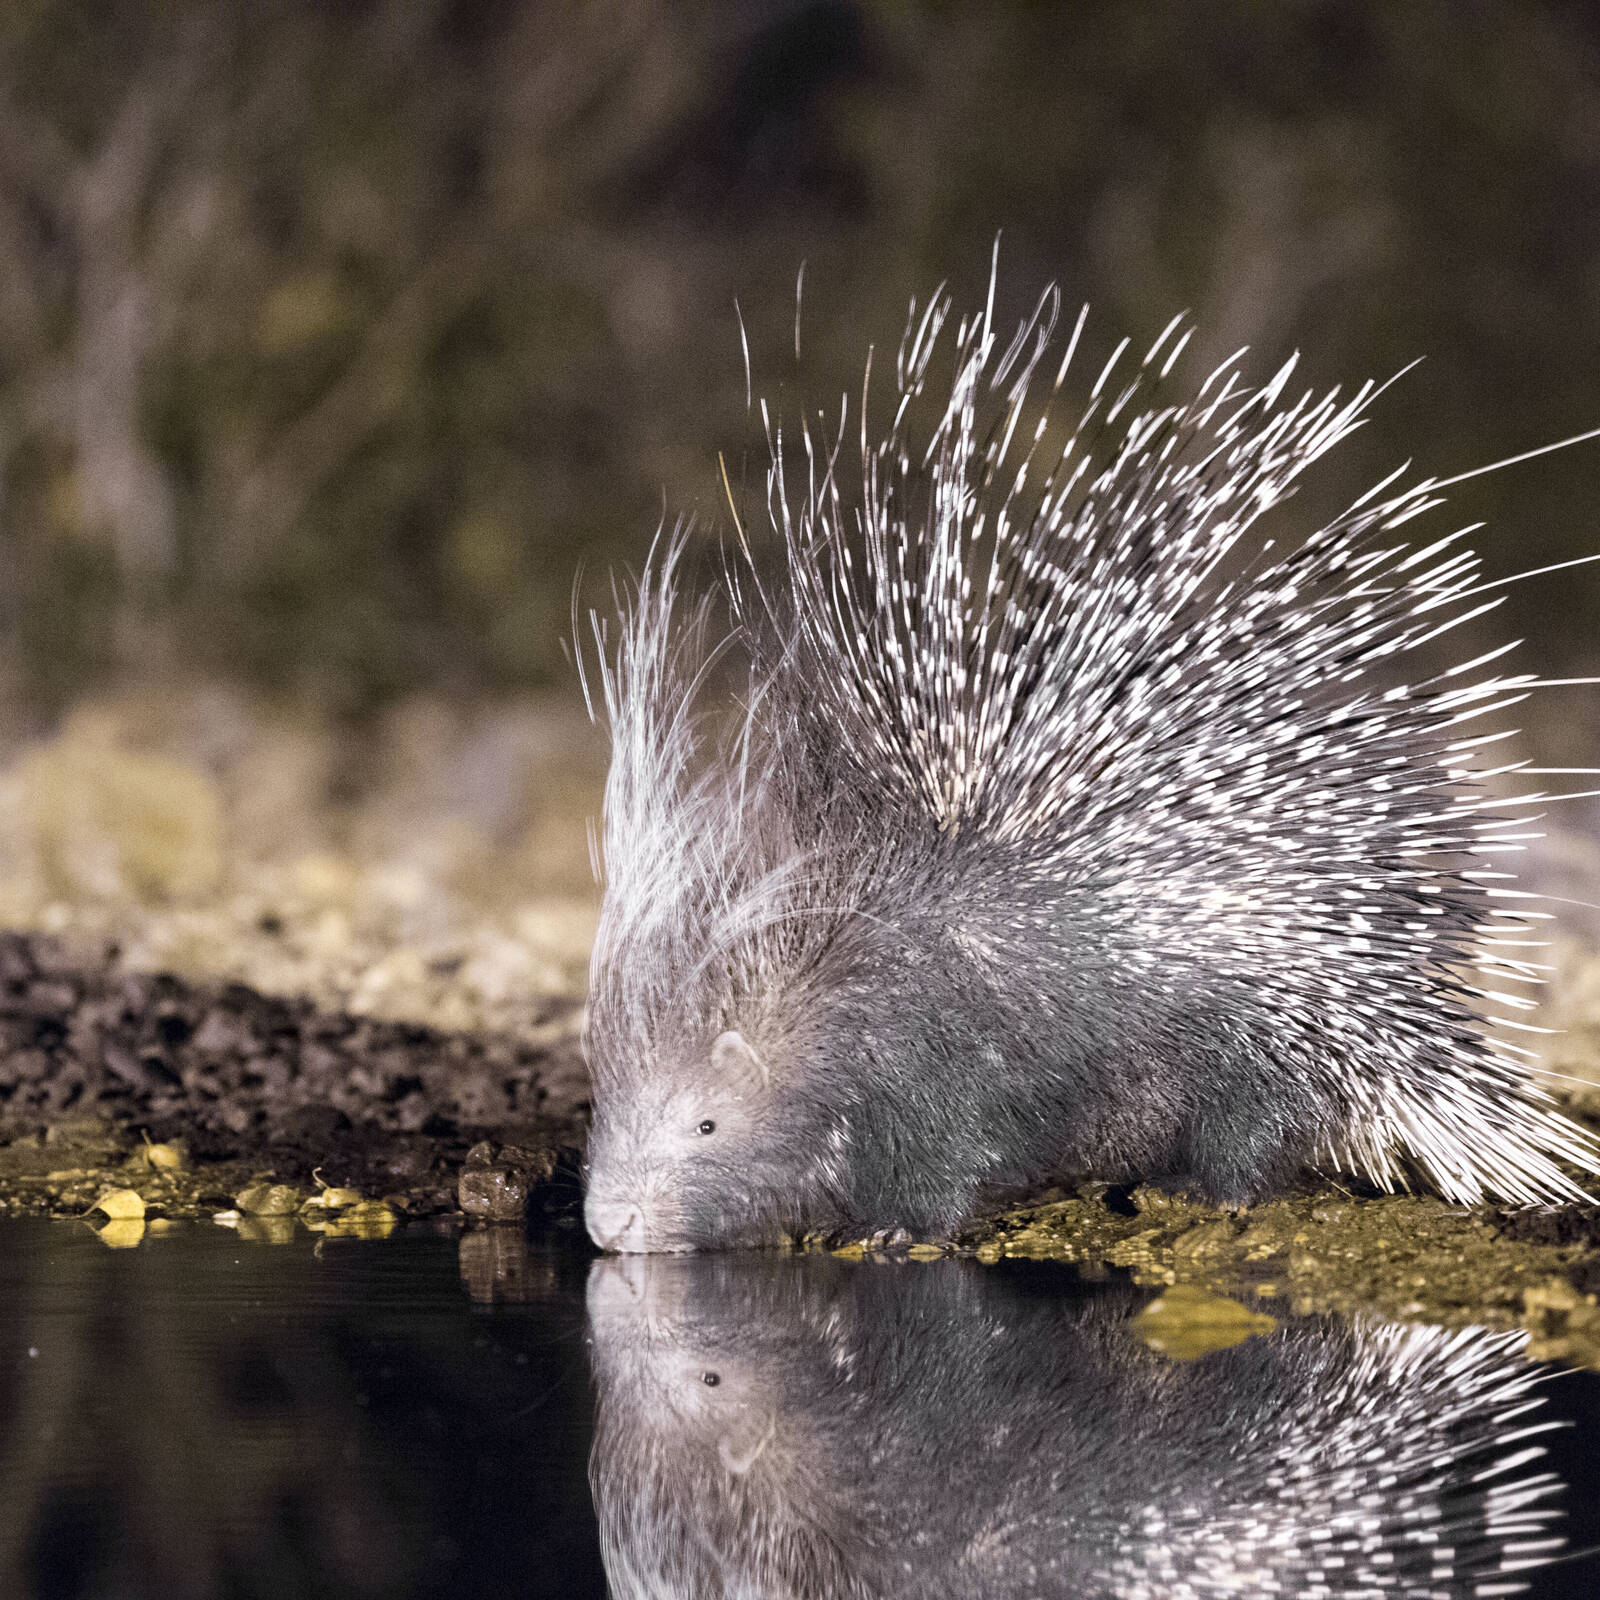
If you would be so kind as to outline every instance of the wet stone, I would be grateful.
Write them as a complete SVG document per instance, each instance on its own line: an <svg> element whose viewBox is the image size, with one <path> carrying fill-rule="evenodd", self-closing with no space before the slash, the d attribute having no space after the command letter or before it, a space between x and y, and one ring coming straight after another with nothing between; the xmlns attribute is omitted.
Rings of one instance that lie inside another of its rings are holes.
<svg viewBox="0 0 1600 1600"><path fill-rule="evenodd" d="M498 1146L486 1141L471 1148L462 1170L458 1188L461 1210L470 1218L489 1223L520 1223L527 1218L531 1194L556 1173L557 1153L549 1149L531 1149L510 1145Z"/></svg>
<svg viewBox="0 0 1600 1600"><path fill-rule="evenodd" d="M239 1211L247 1215L262 1217L291 1216L300 1209L306 1196L292 1186L276 1184L258 1184L241 1191L234 1199Z"/></svg>

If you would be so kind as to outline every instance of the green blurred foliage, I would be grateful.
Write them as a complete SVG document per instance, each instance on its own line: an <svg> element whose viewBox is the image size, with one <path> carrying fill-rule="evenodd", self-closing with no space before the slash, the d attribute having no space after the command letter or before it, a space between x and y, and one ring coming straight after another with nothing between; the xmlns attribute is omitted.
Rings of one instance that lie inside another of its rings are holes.
<svg viewBox="0 0 1600 1600"><path fill-rule="evenodd" d="M1190 307L1202 331L1190 370L1249 342L1263 366L1303 347L1309 382L1356 381L1426 356L1308 491L1307 515L1330 509L1406 458L1446 473L1600 424L1600 22L1578 3L1327 0L955 5L903 0L590 0L255 0L24 0L0 11L0 540L10 578L0 599L0 659L33 702L58 706L108 674L180 667L243 677L359 711L420 687L473 692L560 678L576 573L587 595L642 552L664 511L724 523L718 452L740 494L758 502L765 447L746 406L735 296L743 308L757 381L785 413L857 392L866 345L894 346L908 301L946 278L975 298L1002 231L1002 300L1020 310L1050 277L1093 306L1088 359ZM1501 572L1593 549L1599 446L1465 484L1452 503L1462 520L1488 519L1489 566ZM1506 609L1554 671L1594 662L1597 583L1585 572L1511 590ZM802 363L792 353L795 274L807 262Z"/></svg>

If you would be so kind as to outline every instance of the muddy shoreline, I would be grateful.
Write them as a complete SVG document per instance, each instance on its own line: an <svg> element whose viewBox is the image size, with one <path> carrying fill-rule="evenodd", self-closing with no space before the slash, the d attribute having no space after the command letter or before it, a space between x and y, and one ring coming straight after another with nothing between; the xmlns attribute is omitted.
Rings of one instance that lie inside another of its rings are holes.
<svg viewBox="0 0 1600 1600"><path fill-rule="evenodd" d="M109 1243L136 1243L147 1228L220 1221L266 1243L304 1230L377 1236L405 1224L461 1229L497 1224L502 1236L557 1229L582 1242L579 1170L589 1111L579 997L566 991L528 999L516 1030L456 1030L263 993L245 984L130 969L117 947L35 933L0 933L0 1215L87 1219ZM1233 1215L1147 1191L1090 1188L1011 1208L949 1239L879 1247L868 1241L812 1238L799 1247L907 1263L959 1251L986 1261L1020 1257L1068 1262L1091 1274L1115 1272L1152 1286L1187 1285L1263 1307L1529 1329L1535 1354L1600 1366L1600 1208L1575 1206L1539 1213L1453 1207L1431 1197L1358 1195L1324 1185Z"/></svg>

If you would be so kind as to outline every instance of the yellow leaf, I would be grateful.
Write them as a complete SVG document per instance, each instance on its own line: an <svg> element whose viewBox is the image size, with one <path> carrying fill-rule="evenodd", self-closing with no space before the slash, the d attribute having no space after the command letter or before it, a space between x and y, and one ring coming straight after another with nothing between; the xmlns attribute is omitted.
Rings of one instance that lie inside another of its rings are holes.
<svg viewBox="0 0 1600 1600"><path fill-rule="evenodd" d="M100 1197L91 1210L100 1212L112 1220L142 1220L145 1214L145 1202L135 1190L125 1188L110 1191Z"/></svg>

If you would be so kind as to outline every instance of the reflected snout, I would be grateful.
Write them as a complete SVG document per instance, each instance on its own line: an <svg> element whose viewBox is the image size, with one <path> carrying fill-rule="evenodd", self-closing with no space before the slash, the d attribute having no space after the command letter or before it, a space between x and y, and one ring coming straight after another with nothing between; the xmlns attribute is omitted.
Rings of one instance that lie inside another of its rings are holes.
<svg viewBox="0 0 1600 1600"><path fill-rule="evenodd" d="M630 1255L597 1260L592 1263L586 1290L586 1304L591 1321L606 1324L633 1324L649 1304L654 1284L653 1271L656 1264L649 1257Z"/></svg>
<svg viewBox="0 0 1600 1600"><path fill-rule="evenodd" d="M592 1193L585 1198L584 1215L586 1228L593 1242L603 1251L627 1254L648 1252L646 1221L642 1207L631 1201L598 1196Z"/></svg>

